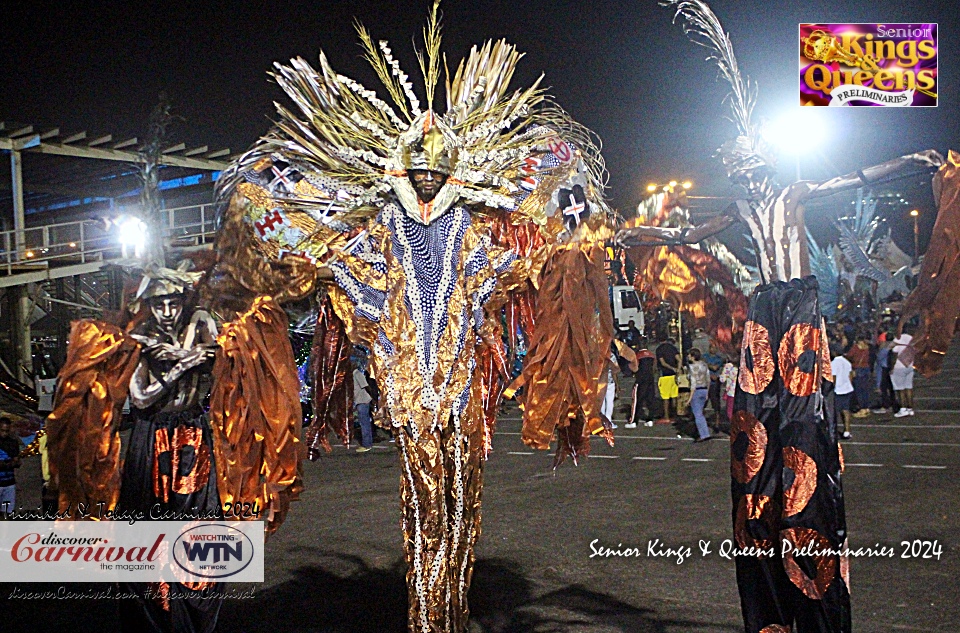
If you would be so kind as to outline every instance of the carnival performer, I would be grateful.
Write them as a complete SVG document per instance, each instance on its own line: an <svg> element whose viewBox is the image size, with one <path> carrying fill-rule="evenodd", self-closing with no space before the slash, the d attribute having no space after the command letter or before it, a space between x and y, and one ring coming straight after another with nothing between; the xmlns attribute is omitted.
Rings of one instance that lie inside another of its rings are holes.
<svg viewBox="0 0 960 633"><path fill-rule="evenodd" d="M118 510L140 510L149 516L157 512L205 513L215 517L220 511L211 425L201 403L210 389L209 375L216 349L217 327L209 313L197 307L193 287L200 275L185 270L160 269L147 271L132 305L132 311L149 310L147 317L131 336L142 344L139 360L131 378L129 396L135 422L123 467ZM203 593L214 585L209 583L126 583L124 589L141 597L134 601L121 601L120 610L122 630L186 633L205 633L214 631L222 600Z"/></svg>
<svg viewBox="0 0 960 633"><path fill-rule="evenodd" d="M217 327L209 312L196 307L192 291L197 275L166 269L158 274L151 271L145 276L135 300L134 312L148 308L149 316L132 335L142 346L139 361L130 382L130 401L135 423L124 465L119 504L123 508L147 511L157 503L161 510L216 510L219 504L214 473L212 435L208 418L200 403L210 390L208 378L216 349Z"/></svg>
<svg viewBox="0 0 960 633"><path fill-rule="evenodd" d="M844 572L846 560L836 553L846 545L847 535L840 476L841 462L836 421L832 411L833 387L825 326L819 310L816 278L810 277L802 210L803 200L849 185L865 175L822 183L797 183L777 193L774 161L752 116L757 88L741 75L730 39L709 7L701 0L671 0L663 4L673 7L691 39L709 50L732 89L729 101L740 135L718 150L730 178L748 193L729 213L694 231L700 238L739 219L746 223L757 252L762 282L753 294L744 330L740 367L730 432L734 535L739 548L755 547L764 554L736 556L737 578L746 633L818 632L846 633L851 630L849 584ZM794 554L807 544L827 552L811 561ZM654 237L650 231L641 227L632 230L635 238Z"/></svg>
<svg viewBox="0 0 960 633"><path fill-rule="evenodd" d="M224 506L242 501L255 510L245 515L234 513L231 519L264 519L267 535L276 530L300 488L300 420L293 355L282 310L268 297L257 298L248 309L226 324L218 338L216 324L207 311L197 307L194 287L203 273L187 271L189 261L175 269L149 264L129 311L118 317L119 323L83 319L72 324L67 358L59 376L54 408L47 423L51 485L58 490L61 512L82 504L114 512L128 510L151 516L170 512L203 518L221 517ZM120 605L123 630L165 633L197 633L214 631L222 598L205 591L212 586L207 582L163 582L127 584L125 590L140 597ZM120 411L129 395L135 423L121 470L120 449ZM214 360L212 379L208 380L210 360ZM204 410L209 390L209 412Z"/></svg>
<svg viewBox="0 0 960 633"><path fill-rule="evenodd" d="M535 333L525 372L551 371L556 375L547 394L536 378L525 387L526 415L537 422L526 427L525 441L544 449L558 427L570 431L563 450L580 451L591 433L609 433L599 412L613 327L601 258L605 207L601 197L603 166L587 132L546 101L537 85L508 94L508 84L521 55L507 42L489 42L473 50L446 83L446 112L433 109L440 72L440 27L435 3L424 31L425 50L418 55L426 89L418 96L385 41L377 43L359 26L360 40L392 103L332 69L322 53L317 71L300 58L276 67L274 77L295 104L295 112L278 105L279 121L221 180L230 202L222 219L212 297L270 295L280 301L309 295L321 283L351 340L370 349L370 369L378 384L383 412L399 450L404 551L408 566L409 630L423 633L466 630L474 544L480 533L480 497L483 461L490 446L478 357L485 348L502 358L498 312L510 287L533 278L544 298L536 308L566 313L566 321ZM524 252L514 240L520 229L536 235L541 246ZM557 308L576 286L579 295L572 313ZM579 362L543 352L556 344L579 357ZM547 360L562 362L562 369L544 369ZM501 241L490 238L493 225L499 226Z"/></svg>
<svg viewBox="0 0 960 633"><path fill-rule="evenodd" d="M672 7L686 34L696 43L707 48L732 90L728 99L739 134L717 151L731 180L746 191L746 196L702 226L682 230L643 225L620 231L618 241L622 246L693 244L742 220L755 246L762 285L753 293L744 332L731 432L731 460L734 533L739 547L769 549L771 556L738 556L735 561L746 633L813 632L847 633L851 628L847 559L841 555L847 541L838 428L833 409L833 378L829 365L828 339L818 304L817 281L811 274L802 205L809 200L883 180L941 168L933 188L955 217L956 172L953 153L948 164L933 150L911 154L823 182L797 182L782 189L775 184L775 157L753 116L757 87L741 74L730 39L707 4L701 0L667 0L662 4ZM939 282L926 284L926 298L948 287L949 305L956 305L960 292ZM924 359L934 368L943 354L927 341ZM793 555L807 545L826 553L809 560ZM936 277L944 264L942 259L926 268L928 281ZM916 312L921 303L906 302ZM946 321L933 316L929 323Z"/></svg>

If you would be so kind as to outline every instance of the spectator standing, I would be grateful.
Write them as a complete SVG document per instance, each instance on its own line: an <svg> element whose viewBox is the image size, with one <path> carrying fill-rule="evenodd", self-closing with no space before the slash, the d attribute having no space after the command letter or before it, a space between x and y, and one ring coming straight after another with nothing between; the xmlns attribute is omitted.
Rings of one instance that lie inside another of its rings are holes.
<svg viewBox="0 0 960 633"><path fill-rule="evenodd" d="M43 514L55 514L58 510L58 490L52 485L49 462L49 455L47 445L48 438L45 431L40 437L38 443L39 452L41 459L41 471L43 483L41 489L41 506Z"/></svg>
<svg viewBox="0 0 960 633"><path fill-rule="evenodd" d="M738 366L730 360L727 360L720 374L720 379L722 386L725 409L728 420L732 421L734 402L738 378Z"/></svg>
<svg viewBox="0 0 960 633"><path fill-rule="evenodd" d="M366 452L372 449L373 441L373 430L370 409L372 399L367 378L365 374L358 366L353 369L354 406L361 431L361 446L357 448L357 452Z"/></svg>
<svg viewBox="0 0 960 633"><path fill-rule="evenodd" d="M0 518L6 519L8 514L12 513L16 507L16 489L15 470L20 467L20 456L23 446L19 438L13 433L11 419L3 416L0 420Z"/></svg>
<svg viewBox="0 0 960 633"><path fill-rule="evenodd" d="M625 344L634 350L639 348L641 337L641 333L636 326L635 321L631 319L628 322L627 328L622 333L621 338Z"/></svg>
<svg viewBox="0 0 960 633"><path fill-rule="evenodd" d="M619 371L618 357L615 350L615 346L612 342L606 376L606 383L604 400L601 407L601 414L609 420L613 429L619 428L613 421L616 395L616 390L615 371Z"/></svg>
<svg viewBox="0 0 960 633"><path fill-rule="evenodd" d="M695 441L701 442L713 438L704 413L704 408L707 402L710 383L710 373L707 363L702 360L701 351L697 348L692 348L688 355L689 366L688 371L690 381L691 397L691 405L699 437Z"/></svg>
<svg viewBox="0 0 960 633"><path fill-rule="evenodd" d="M670 338L658 346L656 353L657 364L661 375L658 381L659 392L664 406L664 417L660 423L668 424L672 422L672 416L676 411L676 404L679 393L676 377L680 363L679 352L676 347L674 339Z"/></svg>
<svg viewBox="0 0 960 633"><path fill-rule="evenodd" d="M835 409L837 417L843 420L844 429L842 439L849 439L853 436L850 431L851 405L854 389L852 382L853 370L852 365L848 359L842 354L840 349L834 348L834 356L831 362L831 368L835 381Z"/></svg>
<svg viewBox="0 0 960 633"><path fill-rule="evenodd" d="M868 416L871 391L870 346L865 336L860 334L845 356L851 363L854 373L853 384L857 410L853 417L861 418Z"/></svg>
<svg viewBox="0 0 960 633"><path fill-rule="evenodd" d="M887 337L884 333L884 339L878 350L876 362L877 386L880 392L880 402L878 407L872 411L878 413L898 412L900 407L897 400L896 393L892 385L891 372L895 358L892 352L892 337Z"/></svg>
<svg viewBox="0 0 960 633"><path fill-rule="evenodd" d="M720 381L720 373L724 364L724 360L722 356L718 354L716 343L710 342L708 352L702 356L710 371L710 384L708 394L708 399L714 412L714 427L719 430L720 426L722 387Z"/></svg>
<svg viewBox="0 0 960 633"><path fill-rule="evenodd" d="M912 343L912 335L905 332L893 341L892 354L896 355L896 360L893 365L890 375L893 388L896 392L901 409L895 414L895 417L913 416L913 386L914 368L913 364L914 350Z"/></svg>
<svg viewBox="0 0 960 633"><path fill-rule="evenodd" d="M655 388L654 371L656 364L656 356L647 349L645 340L641 339L637 356L637 370L635 374L635 382L633 391L630 421L626 424L624 428L636 428L640 419L647 419L646 426L653 426L655 395Z"/></svg>

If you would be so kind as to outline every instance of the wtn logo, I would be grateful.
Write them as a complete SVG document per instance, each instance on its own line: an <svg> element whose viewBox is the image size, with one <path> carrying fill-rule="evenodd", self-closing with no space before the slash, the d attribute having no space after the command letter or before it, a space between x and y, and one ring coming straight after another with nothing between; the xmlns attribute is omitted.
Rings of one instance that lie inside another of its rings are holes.
<svg viewBox="0 0 960 633"><path fill-rule="evenodd" d="M226 563L233 558L239 561L243 560L242 540L232 546L227 543L214 543L182 542L187 558L190 562L196 562L198 559L203 562L219 563L222 559ZM213 561L207 559L212 550L213 556Z"/></svg>
<svg viewBox="0 0 960 633"><path fill-rule="evenodd" d="M189 574L191 581L198 578L211 579L221 579L236 576L255 563L252 575L257 578L261 578L263 561L262 548L263 527L253 526L246 527L256 535L257 543L241 529L229 525L204 523L189 528L180 533L172 549L175 564Z"/></svg>

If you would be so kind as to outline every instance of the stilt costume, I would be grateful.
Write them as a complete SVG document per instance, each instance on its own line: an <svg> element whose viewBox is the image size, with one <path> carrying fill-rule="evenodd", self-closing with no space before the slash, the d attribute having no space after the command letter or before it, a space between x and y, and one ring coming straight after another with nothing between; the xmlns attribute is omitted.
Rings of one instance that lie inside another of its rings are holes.
<svg viewBox="0 0 960 633"><path fill-rule="evenodd" d="M279 123L224 176L225 193L231 195L217 246L221 258L212 280L219 299L269 294L280 300L303 297L321 285L351 340L370 349L370 365L400 456L403 539L408 569L409 629L423 633L465 630L474 545L480 533L481 472L493 425L485 424L484 410L496 412L504 377L482 370L481 357L503 357L499 312L511 287L557 276L565 265L592 269L602 263L602 250L595 245L606 209L601 198L603 166L589 133L546 99L538 84L509 94L508 85L521 54L503 40L475 48L446 81L446 112L435 111L435 91L440 79L440 27L435 3L424 31L425 50L417 54L425 83L423 104L385 42L375 43L361 26L358 30L367 58L378 75L392 103L332 69L322 53L316 70L300 58L276 67L274 77L295 105L294 111L278 104ZM556 426L571 427L570 408L585 412L573 427L578 436L605 430L599 412L600 375L612 332L605 286L599 302L582 302L584 315L563 333L579 337L573 346L555 336L543 344L582 350L584 359L568 363L562 380L579 386L560 393L568 399L560 403L533 384L525 395L535 410L548 409L547 416L538 416L534 442L545 449ZM519 234L539 233L540 247L524 250Z"/></svg>
<svg viewBox="0 0 960 633"><path fill-rule="evenodd" d="M843 633L851 631L846 519L841 477L843 462L833 410L833 380L825 326L820 312L816 279L811 276L803 209L804 202L912 171L924 171L942 164L942 157L933 151L915 153L821 183L802 181L781 189L775 186L775 155L753 118L757 86L741 74L730 39L707 4L699 0L666 0L692 41L707 48L731 88L728 100L739 135L717 150L731 180L748 194L730 207L725 215L694 231L700 240L739 219L746 225L757 254L762 285L753 292L743 335L740 368L731 429L731 486L734 535L742 554L736 557L737 576L746 633ZM633 239L652 239L656 230L634 229Z"/></svg>

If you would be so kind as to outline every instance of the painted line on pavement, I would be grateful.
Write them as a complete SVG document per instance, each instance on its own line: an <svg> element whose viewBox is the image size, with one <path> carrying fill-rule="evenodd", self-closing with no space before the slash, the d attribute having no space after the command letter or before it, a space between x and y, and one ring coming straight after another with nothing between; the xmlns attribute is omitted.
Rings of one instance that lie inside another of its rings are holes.
<svg viewBox="0 0 960 633"><path fill-rule="evenodd" d="M842 440L842 444L849 445L874 446L888 446L911 447L960 447L960 443L933 443L911 442L855 442Z"/></svg>
<svg viewBox="0 0 960 633"><path fill-rule="evenodd" d="M903 464L902 468L915 469L944 470L948 466L940 465L923 465ZM666 461L667 457L643 456L635 456L630 459L641 461ZM883 467L885 464L873 463L846 463L845 466L852 467L871 467L876 468ZM680 461L686 462L703 463L715 461L714 459L708 458L680 458ZM617 459L621 456L613 455L589 455L590 458L611 459ZM532 452L508 451L507 455L516 455L529 456L537 454Z"/></svg>
<svg viewBox="0 0 960 633"><path fill-rule="evenodd" d="M918 424L914 425L892 424L852 424L853 427L868 428L882 428L917 429L960 429L960 425L928 425Z"/></svg>
<svg viewBox="0 0 960 633"><path fill-rule="evenodd" d="M617 440L628 440L633 439L654 440L677 441L687 442L692 441L692 438L686 437L681 438L677 437L649 436L617 435L613 437ZM522 433L516 432L496 431L494 435L511 435L518 436Z"/></svg>

